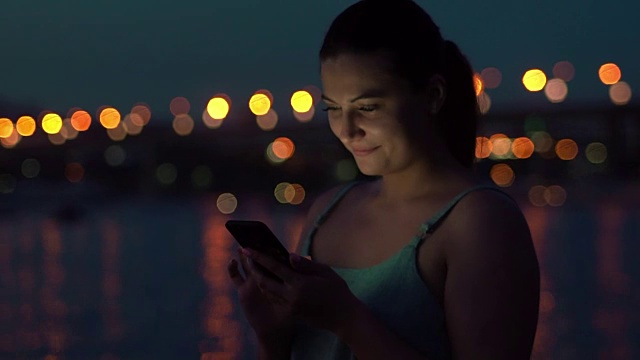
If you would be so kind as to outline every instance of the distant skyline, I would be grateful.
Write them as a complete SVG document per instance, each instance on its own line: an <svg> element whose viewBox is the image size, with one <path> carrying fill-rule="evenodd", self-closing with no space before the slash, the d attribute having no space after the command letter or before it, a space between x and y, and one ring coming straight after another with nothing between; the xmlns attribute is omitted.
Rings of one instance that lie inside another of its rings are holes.
<svg viewBox="0 0 640 360"><path fill-rule="evenodd" d="M191 100L194 119L212 94L226 92L233 100L233 107L244 106L255 90L266 88L274 94L276 111L287 111L290 93L309 84L320 86L317 55L322 38L332 19L354 1L272 2L253 0L226 2L185 0L179 3L165 0L113 1L63 1L34 0L3 3L0 15L0 101L39 106L63 113L75 105L91 111L102 105L111 105L126 111L136 102L148 102L155 114L169 116L169 101L176 96L183 96ZM569 84L567 103L593 103L610 104L607 87L598 80L597 67L607 62L615 62L622 70L622 80L630 84L635 100L640 95L640 39L636 23L640 5L632 0L561 2L546 0L527 3L489 0L471 3L458 1L442 2L416 1L430 13L446 37L456 42L469 57L476 71L491 66L502 70L503 82L497 89L488 90L495 110L535 104L549 105L543 93L528 93L521 84L521 76L529 68L541 68L549 77L556 61L568 60L575 66L576 76Z"/></svg>

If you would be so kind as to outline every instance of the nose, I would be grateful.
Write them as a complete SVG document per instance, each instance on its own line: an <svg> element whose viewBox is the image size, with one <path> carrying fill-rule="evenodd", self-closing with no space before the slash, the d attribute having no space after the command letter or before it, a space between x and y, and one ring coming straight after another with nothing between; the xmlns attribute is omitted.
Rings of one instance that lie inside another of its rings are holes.
<svg viewBox="0 0 640 360"><path fill-rule="evenodd" d="M342 115L341 123L342 125L339 134L340 141L347 142L357 138L364 136L365 132L360 126L357 117L357 113L350 111L344 111Z"/></svg>

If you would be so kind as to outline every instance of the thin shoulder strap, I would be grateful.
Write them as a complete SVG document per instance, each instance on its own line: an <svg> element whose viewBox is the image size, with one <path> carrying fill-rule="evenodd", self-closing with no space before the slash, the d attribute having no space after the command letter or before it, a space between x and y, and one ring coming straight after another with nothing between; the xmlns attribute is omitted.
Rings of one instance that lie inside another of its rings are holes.
<svg viewBox="0 0 640 360"><path fill-rule="evenodd" d="M430 219L421 225L420 234L423 235L433 233L461 199L462 199L468 194L478 190L491 190L496 191L508 197L514 201L510 196L498 188L494 186L488 185L480 185L467 189L459 194L455 197L444 207ZM417 244L422 238L421 236L414 238L413 242Z"/></svg>
<svg viewBox="0 0 640 360"><path fill-rule="evenodd" d="M325 221L335 207L342 199L350 189L362 181L353 181L348 183L339 190L335 194L330 202L315 220L305 239L304 238L305 243L302 249L303 254L301 255L305 256L309 255L311 241L320 225Z"/></svg>

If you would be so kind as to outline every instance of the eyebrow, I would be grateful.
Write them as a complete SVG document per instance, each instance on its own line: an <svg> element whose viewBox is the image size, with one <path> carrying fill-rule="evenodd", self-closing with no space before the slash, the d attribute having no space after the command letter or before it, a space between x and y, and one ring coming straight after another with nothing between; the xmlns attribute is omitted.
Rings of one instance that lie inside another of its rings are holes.
<svg viewBox="0 0 640 360"><path fill-rule="evenodd" d="M359 100L373 98L380 98L385 97L387 93L385 90L381 89L372 89L366 91L354 98L350 100L351 103L355 102ZM336 103L337 102L333 100L328 97L324 94L322 94L321 97L324 101L325 100Z"/></svg>

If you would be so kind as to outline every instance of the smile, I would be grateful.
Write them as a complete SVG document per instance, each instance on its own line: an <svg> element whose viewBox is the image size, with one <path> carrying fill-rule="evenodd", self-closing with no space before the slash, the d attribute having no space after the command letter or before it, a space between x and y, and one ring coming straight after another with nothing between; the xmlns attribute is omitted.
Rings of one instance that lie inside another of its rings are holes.
<svg viewBox="0 0 640 360"><path fill-rule="evenodd" d="M363 150L357 150L353 149L352 152L355 156L361 157L366 156L372 153L379 148L377 147L375 147L375 148Z"/></svg>

